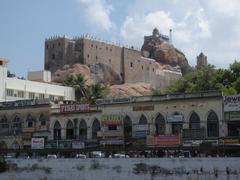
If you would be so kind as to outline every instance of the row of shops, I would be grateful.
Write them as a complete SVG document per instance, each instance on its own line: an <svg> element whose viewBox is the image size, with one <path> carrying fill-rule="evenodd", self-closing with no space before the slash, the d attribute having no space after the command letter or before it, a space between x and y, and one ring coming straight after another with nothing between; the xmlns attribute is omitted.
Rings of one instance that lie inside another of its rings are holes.
<svg viewBox="0 0 240 180"><path fill-rule="evenodd" d="M56 149L66 150L111 149L169 149L198 149L202 147L214 148L225 147L229 147L235 149L240 145L240 96L222 96L222 93L216 92L204 92L204 93L151 96L110 99L104 99L98 100L95 106L71 102L66 102L60 105L52 104L47 101L36 104L27 103L26 105L19 103L7 106L2 103L0 113L0 126L1 130L0 143L0 149L30 149L34 150L41 149L47 150Z"/></svg>

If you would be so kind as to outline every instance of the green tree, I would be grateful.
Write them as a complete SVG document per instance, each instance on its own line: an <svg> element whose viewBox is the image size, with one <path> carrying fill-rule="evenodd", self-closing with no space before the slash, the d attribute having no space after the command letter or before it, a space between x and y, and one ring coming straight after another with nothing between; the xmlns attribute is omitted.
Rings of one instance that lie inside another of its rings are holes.
<svg viewBox="0 0 240 180"><path fill-rule="evenodd" d="M83 101L86 96L86 88L87 88L86 84L86 80L85 80L83 75L79 74L80 75L72 76L74 75L67 76L63 83L63 85L73 87L75 90L75 94L76 100L81 101Z"/></svg>
<svg viewBox="0 0 240 180"><path fill-rule="evenodd" d="M87 87L86 92L86 101L92 104L95 104L96 100L102 98L104 98L106 95L106 87L100 84L100 83L97 83L93 84Z"/></svg>

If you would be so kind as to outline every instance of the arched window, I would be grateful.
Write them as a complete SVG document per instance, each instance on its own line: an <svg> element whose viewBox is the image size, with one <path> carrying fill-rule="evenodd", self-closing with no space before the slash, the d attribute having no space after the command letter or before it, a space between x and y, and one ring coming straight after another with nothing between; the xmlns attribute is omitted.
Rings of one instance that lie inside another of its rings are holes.
<svg viewBox="0 0 240 180"><path fill-rule="evenodd" d="M147 119L143 114L140 118L139 123L140 124L147 124Z"/></svg>
<svg viewBox="0 0 240 180"><path fill-rule="evenodd" d="M124 119L124 138L127 139L132 137L132 121L129 116L126 116Z"/></svg>
<svg viewBox="0 0 240 180"><path fill-rule="evenodd" d="M87 138L87 125L85 121L86 120L81 120L81 121L79 125L79 139L85 141Z"/></svg>
<svg viewBox="0 0 240 180"><path fill-rule="evenodd" d="M21 133L21 120L19 116L20 115L15 115L12 121L12 125L14 133L14 134L18 134Z"/></svg>
<svg viewBox="0 0 240 180"><path fill-rule="evenodd" d="M72 122L72 121L69 120L66 127L66 139L73 139L74 137L74 126Z"/></svg>
<svg viewBox="0 0 240 180"><path fill-rule="evenodd" d="M55 140L60 140L61 138L61 126L59 122L57 120L54 125L53 133L54 139Z"/></svg>
<svg viewBox="0 0 240 180"><path fill-rule="evenodd" d="M200 119L197 113L195 112L193 112L190 117L189 122L189 128L192 129L200 129Z"/></svg>
<svg viewBox="0 0 240 180"><path fill-rule="evenodd" d="M40 124L41 126L45 126L47 121L47 116L45 116L42 112L39 117Z"/></svg>
<svg viewBox="0 0 240 180"><path fill-rule="evenodd" d="M92 139L97 139L97 137L98 139L97 132L101 130L100 123L98 120L99 119L94 119L92 126Z"/></svg>
<svg viewBox="0 0 240 180"><path fill-rule="evenodd" d="M217 114L213 111L211 111L208 116L207 119L207 136L210 137L218 137L219 133L219 122Z"/></svg>
<svg viewBox="0 0 240 180"><path fill-rule="evenodd" d="M9 124L7 119L5 115L1 117L0 122L0 128L3 129L8 129L9 128Z"/></svg>
<svg viewBox="0 0 240 180"><path fill-rule="evenodd" d="M164 135L165 133L165 120L162 114L158 114L158 115L155 121L155 127L156 129L155 134L156 134L159 135L157 134Z"/></svg>
<svg viewBox="0 0 240 180"><path fill-rule="evenodd" d="M29 128L33 127L33 124L34 120L31 114L28 114L27 118L26 119L28 129Z"/></svg>

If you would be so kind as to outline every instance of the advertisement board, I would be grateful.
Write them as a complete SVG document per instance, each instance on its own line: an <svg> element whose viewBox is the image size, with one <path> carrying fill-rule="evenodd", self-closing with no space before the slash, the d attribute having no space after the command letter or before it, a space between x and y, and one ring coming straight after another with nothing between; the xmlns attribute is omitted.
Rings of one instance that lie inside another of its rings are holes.
<svg viewBox="0 0 240 180"><path fill-rule="evenodd" d="M240 111L240 95L234 95L232 96L224 96L224 101L223 99L224 107L224 112L239 111Z"/></svg>
<svg viewBox="0 0 240 180"><path fill-rule="evenodd" d="M32 138L31 144L31 148L34 149L44 149L44 138Z"/></svg>
<svg viewBox="0 0 240 180"><path fill-rule="evenodd" d="M90 105L88 104L63 104L65 105L60 105L60 112L62 113L77 112L86 112L90 111Z"/></svg>
<svg viewBox="0 0 240 180"><path fill-rule="evenodd" d="M119 114L104 114L106 115L102 115L101 122L102 126L114 125L118 126L123 124L123 116Z"/></svg>
<svg viewBox="0 0 240 180"><path fill-rule="evenodd" d="M123 131L121 130L106 130L108 131L103 131L102 134L103 137L122 137L123 135Z"/></svg>
<svg viewBox="0 0 240 180"><path fill-rule="evenodd" d="M167 115L167 122L171 123L176 122L183 122L184 120L184 116L182 115Z"/></svg>
<svg viewBox="0 0 240 180"><path fill-rule="evenodd" d="M172 147L179 146L181 142L180 140L180 136L179 134L177 135L164 135L152 136L148 136L147 139L147 144L148 146L159 147Z"/></svg>
<svg viewBox="0 0 240 180"><path fill-rule="evenodd" d="M72 140L72 149L84 149L85 147L85 143L81 141L74 140L73 142Z"/></svg>
<svg viewBox="0 0 240 180"><path fill-rule="evenodd" d="M133 128L133 136L136 138L145 138L149 133L149 125L147 124L137 124L139 125L134 125Z"/></svg>
<svg viewBox="0 0 240 180"><path fill-rule="evenodd" d="M122 139L104 139L100 141L100 144L103 145L120 145L124 143L124 140Z"/></svg>

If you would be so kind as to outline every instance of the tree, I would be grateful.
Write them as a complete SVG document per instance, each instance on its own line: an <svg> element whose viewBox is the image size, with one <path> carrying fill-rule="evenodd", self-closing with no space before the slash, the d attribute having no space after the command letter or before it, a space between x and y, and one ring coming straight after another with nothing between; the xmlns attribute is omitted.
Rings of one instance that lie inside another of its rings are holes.
<svg viewBox="0 0 240 180"><path fill-rule="evenodd" d="M67 76L63 83L63 85L73 87L75 90L75 94L76 100L80 101L84 101L83 100L86 96L86 80L85 80L83 75L79 74L75 76L72 75L68 76Z"/></svg>
<svg viewBox="0 0 240 180"><path fill-rule="evenodd" d="M101 98L105 97L106 93L106 87L100 84L101 83L96 83L94 84L93 84L87 87L86 92L86 101L92 103L90 104L95 104L96 100Z"/></svg>

